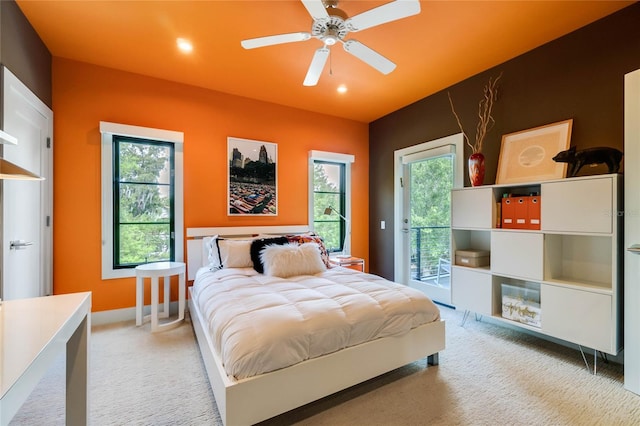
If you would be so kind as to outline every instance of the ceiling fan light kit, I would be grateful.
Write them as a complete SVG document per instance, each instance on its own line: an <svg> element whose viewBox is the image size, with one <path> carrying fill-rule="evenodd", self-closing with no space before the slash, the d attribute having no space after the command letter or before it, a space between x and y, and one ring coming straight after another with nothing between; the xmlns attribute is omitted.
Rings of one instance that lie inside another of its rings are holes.
<svg viewBox="0 0 640 426"><path fill-rule="evenodd" d="M313 20L311 32L300 32L260 37L241 41L242 48L249 49L293 42L304 41L315 38L322 42L323 46L315 51L309 68L303 83L306 86L316 86L330 53L329 47L341 42L345 51L349 53L385 75L395 70L396 64L367 46L353 39L343 40L349 32L355 32L420 13L420 5L419 0L396 0L349 18L347 14L337 7L339 0L300 0Z"/></svg>

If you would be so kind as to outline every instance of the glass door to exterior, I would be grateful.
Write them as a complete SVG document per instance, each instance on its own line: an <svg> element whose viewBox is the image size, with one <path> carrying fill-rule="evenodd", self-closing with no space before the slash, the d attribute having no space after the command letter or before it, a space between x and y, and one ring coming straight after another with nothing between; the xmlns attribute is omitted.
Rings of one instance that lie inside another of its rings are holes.
<svg viewBox="0 0 640 426"><path fill-rule="evenodd" d="M450 235L450 193L454 183L454 154L439 155L439 149L432 156L408 163L404 167L403 180L406 221L405 231L409 257L404 260L409 271L409 285L422 290L432 299L448 305L451 299L450 274L451 270Z"/></svg>
<svg viewBox="0 0 640 426"><path fill-rule="evenodd" d="M401 149L394 152L394 280L421 290L433 300L443 304L451 304L451 288L450 284L451 260L450 197L451 189L463 187L463 162L464 142L463 135L460 133Z"/></svg>

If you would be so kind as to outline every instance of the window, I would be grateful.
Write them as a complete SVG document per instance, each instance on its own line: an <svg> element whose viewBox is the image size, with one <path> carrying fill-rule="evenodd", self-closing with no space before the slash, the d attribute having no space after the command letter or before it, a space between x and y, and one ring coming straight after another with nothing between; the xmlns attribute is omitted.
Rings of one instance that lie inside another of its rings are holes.
<svg viewBox="0 0 640 426"><path fill-rule="evenodd" d="M113 193L119 200L113 203L114 212L113 222L113 268L128 268L152 261L175 261L174 216L174 144L120 136L113 136Z"/></svg>
<svg viewBox="0 0 640 426"><path fill-rule="evenodd" d="M345 210L345 165L340 163L334 163L322 161L314 161L314 212L313 227L316 232L323 236L325 244L329 252L342 251L344 246L344 238L346 234L346 221L343 219Z"/></svg>
<svg viewBox="0 0 640 426"><path fill-rule="evenodd" d="M310 193L309 208L310 215L309 222L313 230L322 237L329 252L337 252L350 253L351 240L350 233L351 211L350 198L351 190L350 167L355 158L351 155L314 151L310 151L309 171Z"/></svg>
<svg viewBox="0 0 640 426"><path fill-rule="evenodd" d="M134 276L134 267L140 264L155 261L181 261L183 257L183 210L182 206L183 162L182 149L183 133L101 122L102 148L102 279Z"/></svg>

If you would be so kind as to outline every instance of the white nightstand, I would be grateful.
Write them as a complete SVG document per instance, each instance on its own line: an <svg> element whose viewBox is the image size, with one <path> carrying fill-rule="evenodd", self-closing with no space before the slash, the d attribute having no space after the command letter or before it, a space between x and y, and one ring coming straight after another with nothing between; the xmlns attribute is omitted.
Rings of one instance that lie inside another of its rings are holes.
<svg viewBox="0 0 640 426"><path fill-rule="evenodd" d="M141 326L145 320L151 319L151 331L154 332L176 327L184 318L186 290L185 269L186 271L185 263L179 262L159 262L140 265L135 268L136 274L136 325ZM174 275L178 275L179 287L179 298L178 319L160 324L159 317L164 318L169 318L170 286L170 277ZM144 304L144 278L151 278L151 314L143 317L142 313ZM163 277L164 286L163 309L162 313L158 313L159 297L159 277Z"/></svg>
<svg viewBox="0 0 640 426"><path fill-rule="evenodd" d="M358 271L363 272L365 271L365 260L362 258L352 256L348 257L330 256L329 260L331 264L344 267Z"/></svg>

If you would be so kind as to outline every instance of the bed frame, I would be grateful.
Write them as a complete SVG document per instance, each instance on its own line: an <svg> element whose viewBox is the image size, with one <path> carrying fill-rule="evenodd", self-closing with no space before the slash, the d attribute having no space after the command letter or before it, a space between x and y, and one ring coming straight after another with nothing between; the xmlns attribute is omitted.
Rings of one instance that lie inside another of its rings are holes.
<svg viewBox="0 0 640 426"><path fill-rule="evenodd" d="M207 325L193 300L190 287L189 292L189 312L205 366L222 421L226 425L247 425L257 423L337 392L402 366L427 357L427 364L438 365L438 352L445 348L445 321L438 321L415 328L406 335L383 338L348 348L282 369L241 380L228 378L207 331ZM235 236L239 235L300 233L308 230L307 226L298 226L187 228L187 247L189 279L193 277L198 268L204 264L202 253L202 237L214 235Z"/></svg>

